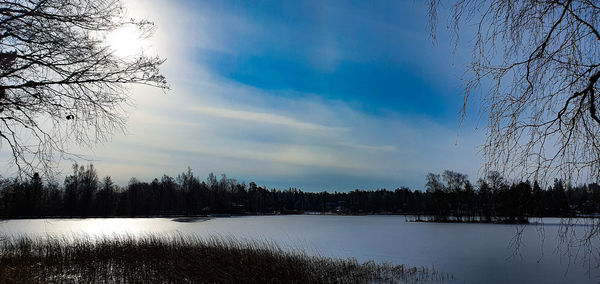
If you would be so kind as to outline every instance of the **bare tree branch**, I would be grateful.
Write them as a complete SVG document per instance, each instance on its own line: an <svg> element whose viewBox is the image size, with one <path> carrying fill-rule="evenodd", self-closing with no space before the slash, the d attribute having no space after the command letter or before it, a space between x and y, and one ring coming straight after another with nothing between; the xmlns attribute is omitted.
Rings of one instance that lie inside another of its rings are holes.
<svg viewBox="0 0 600 284"><path fill-rule="evenodd" d="M600 120L597 114L598 96L598 81L600 77L600 9L596 1L584 0L514 0L457 0L452 8L451 26L457 40L459 28L473 21L476 25L472 51L473 57L467 73L463 117L467 115L466 109L472 95L480 95L482 99L481 113L487 117L486 141L481 149L485 159L484 171L499 170L505 174L537 179L543 181L558 177L573 181L584 179L591 182L600 180ZM430 0L430 5L439 6L439 0Z"/></svg>
<svg viewBox="0 0 600 284"><path fill-rule="evenodd" d="M143 35L150 36L154 28L151 22L128 19L119 0L0 0L0 145L4 142L12 153L12 161L20 174L30 175L37 171L48 173L57 155L68 155L67 144L72 141L87 145L106 140L116 131L123 130L126 122L123 106L129 102L127 86L131 84L144 84L164 89L168 88L165 78L159 73L159 67L165 60L141 54L125 57L117 56L105 40L108 33L125 26L134 25Z"/></svg>

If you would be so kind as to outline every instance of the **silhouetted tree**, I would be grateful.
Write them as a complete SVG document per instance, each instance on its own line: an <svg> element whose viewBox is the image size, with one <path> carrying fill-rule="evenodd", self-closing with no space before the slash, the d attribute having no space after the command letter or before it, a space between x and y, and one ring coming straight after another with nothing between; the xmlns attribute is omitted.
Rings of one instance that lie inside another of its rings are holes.
<svg viewBox="0 0 600 284"><path fill-rule="evenodd" d="M117 197L116 195L115 186L110 176L108 176L103 179L102 185L96 196L96 214L102 216L112 216L116 215L116 211L117 205L116 201Z"/></svg>
<svg viewBox="0 0 600 284"><path fill-rule="evenodd" d="M43 184L40 176L37 172L32 177L29 185L26 190L26 195L25 199L27 200L26 205L30 214L34 216L40 216L42 212L43 200Z"/></svg>
<svg viewBox="0 0 600 284"><path fill-rule="evenodd" d="M442 175L443 180L446 182L446 193L450 198L449 202L451 203L454 210L454 214L456 218L461 219L462 213L460 207L462 200L463 190L466 183L468 179L467 175L452 171L448 170L445 170Z"/></svg>
<svg viewBox="0 0 600 284"><path fill-rule="evenodd" d="M481 94L482 114L488 118L487 137L483 150L487 169L513 170L519 174L544 180L558 176L570 180L584 176L596 180L600 178L600 120L598 116L600 67L600 12L597 1L583 0L555 0L541 1L519 0L461 0L452 7L449 28L454 31L454 39L458 40L458 32L462 26L474 24L475 31L474 38L469 40L473 43L472 62L468 68L464 110L472 94ZM435 32L437 12L440 0L430 0L430 14L432 21L432 36Z"/></svg>
<svg viewBox="0 0 600 284"><path fill-rule="evenodd" d="M126 86L130 84L145 84L165 89L168 85L157 67L164 61L157 57L150 57L142 53L133 56L119 57L103 38L112 31L127 26L138 28L142 37L150 36L153 29L152 23L128 18L119 0L112 1L100 0L11 0L0 2L0 139L3 145L11 150L13 161L21 173L31 174L38 169L46 173L56 153L67 154L65 147L70 140L86 145L107 139L114 131L123 129L125 122L123 107L127 102Z"/></svg>
<svg viewBox="0 0 600 284"><path fill-rule="evenodd" d="M440 175L438 174L428 173L426 177L426 182L427 192L433 195L433 205L435 209L435 218L439 221L447 221L449 216L449 206L448 197L445 193L445 188L440 179Z"/></svg>
<svg viewBox="0 0 600 284"><path fill-rule="evenodd" d="M72 216L76 215L79 216L85 216L90 214L97 189L98 189L98 176L92 164L87 167L77 165L79 164L73 164L73 174L65 178L64 187L65 185L65 213Z"/></svg>
<svg viewBox="0 0 600 284"><path fill-rule="evenodd" d="M429 221L446 222L487 222L524 223L532 216L596 216L600 211L600 188L596 183L577 186L565 186L563 180L557 179L554 185L543 191L538 182L521 181L508 184L498 172L490 172L486 178L479 179L477 191L464 174L452 171L444 171L442 175L431 173L426 176L427 192L422 192L404 187L395 189L357 190L346 192L305 192L296 188L289 188L284 190L270 189L252 182L247 185L223 175L218 180L215 174L209 174L206 182L200 182L189 168L176 178L165 175L159 180L155 178L149 183L131 178L127 186L122 188L115 185L110 177L105 177L100 183L93 165L85 167L75 164L71 175L66 177L62 188L56 183L51 182L43 183L38 174L29 180L15 179L0 179L0 217L81 216L170 216L208 214L289 214L313 211L343 214L402 214L415 215L419 221L424 214Z"/></svg>

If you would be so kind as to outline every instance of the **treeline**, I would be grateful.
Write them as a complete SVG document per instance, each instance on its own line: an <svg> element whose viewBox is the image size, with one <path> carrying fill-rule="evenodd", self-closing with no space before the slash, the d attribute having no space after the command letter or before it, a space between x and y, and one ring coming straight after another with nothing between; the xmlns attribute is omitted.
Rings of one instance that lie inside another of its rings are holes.
<svg viewBox="0 0 600 284"><path fill-rule="evenodd" d="M428 217L417 220L483 222L503 222L512 223L525 222L531 217L596 215L600 208L600 186L595 183L577 186L566 185L562 180L555 180L554 184L544 189L536 182L523 181L509 183L495 171L473 185L464 174L445 170L441 175L428 173L426 191L411 190L405 187L392 190L355 190L347 192L306 192L293 188L285 190L268 189L251 182L247 185L223 175L218 177L211 173L206 180L201 180L189 169L176 177L165 176L147 183L132 178L127 186L121 187L114 184L109 176L100 180L93 165L85 166L74 165L72 174L66 177L62 185L55 182L44 182L36 173L30 180L4 179L0 181L0 216L5 218L57 216L160 216L226 214L285 214L311 212L331 212L343 214L406 214Z"/></svg>

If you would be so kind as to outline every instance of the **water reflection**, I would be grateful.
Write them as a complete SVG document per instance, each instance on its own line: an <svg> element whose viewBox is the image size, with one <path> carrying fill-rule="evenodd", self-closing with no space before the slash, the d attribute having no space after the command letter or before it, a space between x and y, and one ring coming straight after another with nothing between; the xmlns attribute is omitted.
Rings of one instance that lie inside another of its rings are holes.
<svg viewBox="0 0 600 284"><path fill-rule="evenodd" d="M240 239L273 241L285 249L300 249L308 253L345 258L353 257L361 261L371 260L386 261L414 266L434 267L440 271L452 273L459 283L557 283L598 283L596 240L588 243L590 262L582 263L581 256L586 256L577 243L564 243L566 237L581 237L594 228L589 221L578 221L579 226L571 227L567 230L560 226L561 219L543 219L544 225L521 225L410 223L400 216L301 216L273 216L217 218L180 218L176 219L160 218L63 219L13 220L0 223L0 229L4 234L15 235L23 234L39 236L49 235L70 237L83 234L96 237L123 234L135 236L147 234L193 234L202 237L220 236Z"/></svg>

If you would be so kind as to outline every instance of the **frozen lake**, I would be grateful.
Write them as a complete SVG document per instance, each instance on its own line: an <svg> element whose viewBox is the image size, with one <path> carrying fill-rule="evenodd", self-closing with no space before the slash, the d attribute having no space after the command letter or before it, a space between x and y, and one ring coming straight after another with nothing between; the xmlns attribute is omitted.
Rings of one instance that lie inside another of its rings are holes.
<svg viewBox="0 0 600 284"><path fill-rule="evenodd" d="M14 220L0 222L0 230L3 234L16 235L44 236L48 234L56 236L67 236L83 234L91 236L123 234L135 235L148 234L194 234L207 237L218 236L274 241L282 247L288 249L301 249L310 254L347 258L352 256L360 261L372 260L385 261L412 266L434 267L441 272L452 273L458 283L598 283L600 279L600 270L597 266L599 256L597 249L599 242L595 240L590 262L583 265L580 258L587 252L577 245L568 250L568 244L561 241L560 232L565 232L558 219L544 218L545 225L530 225L524 226L489 224L462 224L416 223L406 222L404 216L342 216L320 215L289 215L285 216L260 216L217 218L194 222L180 222L167 218L56 219ZM580 236L592 227L578 224L566 232L569 236L573 234ZM512 243L520 230L520 248L516 253Z"/></svg>

